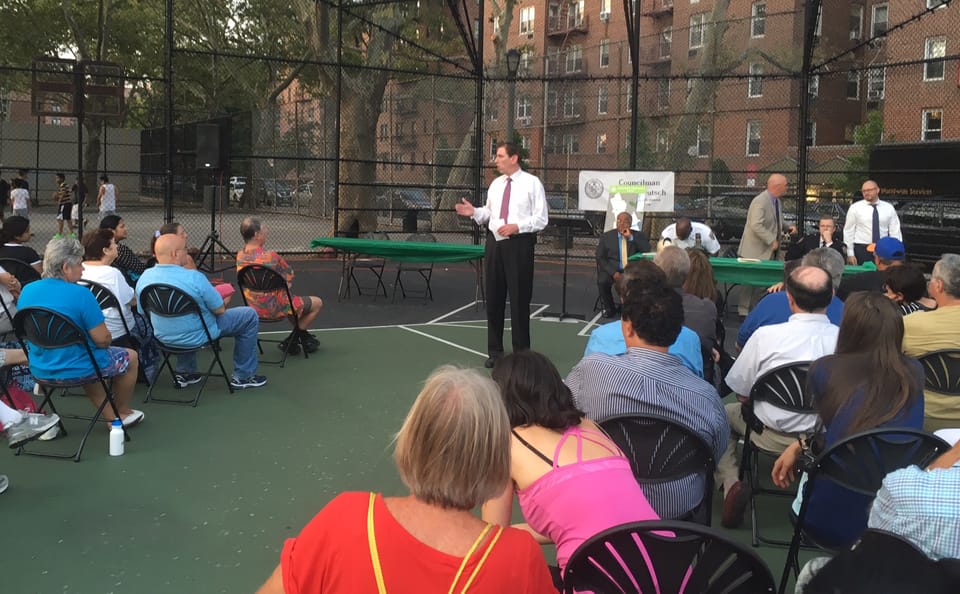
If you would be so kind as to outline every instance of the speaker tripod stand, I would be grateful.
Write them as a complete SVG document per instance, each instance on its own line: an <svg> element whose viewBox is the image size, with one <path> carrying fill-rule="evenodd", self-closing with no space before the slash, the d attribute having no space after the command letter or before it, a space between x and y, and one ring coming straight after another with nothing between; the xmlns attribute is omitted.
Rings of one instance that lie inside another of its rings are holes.
<svg viewBox="0 0 960 594"><path fill-rule="evenodd" d="M201 247L196 260L197 269L211 273L219 272L231 268L230 264L221 268L216 268L216 259L218 255L225 259L229 258L233 258L235 254L226 247L221 240L216 225L216 217L218 209L218 204L222 199L222 174L217 191L216 200L211 194L210 205L210 230ZM204 268L206 262L209 257L209 264L207 268Z"/></svg>

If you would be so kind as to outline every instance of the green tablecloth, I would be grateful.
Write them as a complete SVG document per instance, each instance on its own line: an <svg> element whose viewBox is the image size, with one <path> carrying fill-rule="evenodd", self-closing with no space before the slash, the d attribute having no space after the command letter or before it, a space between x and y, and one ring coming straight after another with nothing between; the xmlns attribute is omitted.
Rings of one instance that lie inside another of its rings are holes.
<svg viewBox="0 0 960 594"><path fill-rule="evenodd" d="M714 277L717 282L722 283L767 287L777 283L783 281L783 261L769 260L757 262L743 262L735 258L711 257L710 261L713 268ZM844 277L876 269L874 265L872 263L859 266L845 265ZM652 259L654 254L646 253L632 255L630 260L643 259Z"/></svg>
<svg viewBox="0 0 960 594"><path fill-rule="evenodd" d="M324 247L331 247L341 251L378 257L401 262L430 262L437 263L470 261L484 257L484 245L415 242L346 238L316 238L311 243L311 248Z"/></svg>

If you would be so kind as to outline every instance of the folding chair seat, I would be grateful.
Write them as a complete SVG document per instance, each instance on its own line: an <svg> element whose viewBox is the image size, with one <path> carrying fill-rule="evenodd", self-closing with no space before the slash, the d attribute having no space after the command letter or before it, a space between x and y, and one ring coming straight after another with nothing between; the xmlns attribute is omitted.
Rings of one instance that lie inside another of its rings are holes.
<svg viewBox="0 0 960 594"><path fill-rule="evenodd" d="M694 523L660 520L629 523L609 529L586 540L572 555L565 569L562 591L566 594L587 591L602 593L639 593L756 594L772 593L775 588L773 576L763 560L748 548L730 540L722 532Z"/></svg>
<svg viewBox="0 0 960 594"><path fill-rule="evenodd" d="M810 361L786 364L767 371L756 380L752 388L749 401L743 405L742 411L747 427L744 437L740 469L740 480L745 480L750 490L749 505L752 527L752 544L756 547L761 542L774 545L787 546L789 542L763 537L760 532L756 497L763 494L784 497L795 497L795 491L761 486L759 463L761 454L774 459L780 456L781 451L768 451L758 447L753 442L751 436L758 428L762 429L762 423L753 415L753 409L757 402L764 402L772 405L781 410L794 414L818 414L805 385Z"/></svg>
<svg viewBox="0 0 960 594"><path fill-rule="evenodd" d="M425 288L423 294L425 300L433 301L431 285L431 281L434 264L431 262L405 262L401 261L398 267L393 290L392 299L395 302L397 290L399 288L404 299L406 298L407 294L402 283L402 274L411 272L419 274L425 284ZM410 242L431 243L436 243L436 237L429 233L415 233L407 237L406 241Z"/></svg>
<svg viewBox="0 0 960 594"><path fill-rule="evenodd" d="M79 462L88 437L101 418L104 408L109 404L116 419L121 417L115 402L111 384L103 375L88 341L87 333L66 317L50 309L37 307L22 308L14 317L14 330L19 340L26 346L26 342L45 349L56 349L74 346L82 346L106 396L93 416L73 415L66 415L57 411L52 399L55 389L81 386L93 382L79 382L66 384L58 381L55 385L34 376L44 395L40 410L48 409L62 418L59 427L62 436L67 434L62 419L66 418L88 420L88 425L76 451L72 453L55 453L43 451L27 451L23 445L18 449L18 453L47 457L70 459ZM125 432L125 439L129 442L129 435Z"/></svg>
<svg viewBox="0 0 960 594"><path fill-rule="evenodd" d="M715 462L712 446L701 436L671 419L657 414L616 416L600 423L601 428L621 450L630 462L635 477L645 491L652 486L681 480L694 475L694 480L703 484L703 498L698 506L677 518L663 518L694 521L709 526L711 523Z"/></svg>
<svg viewBox="0 0 960 594"><path fill-rule="evenodd" d="M388 296L383 277L386 260L380 257L373 257L362 254L345 254L343 262L343 268L341 274L340 290L338 292L338 300L342 297L349 298L351 291L351 282L356 288L357 294L362 296L363 292L356 276L356 270L366 270L372 273L376 278L376 284L373 288L374 301L382 290L384 298ZM383 240L389 240L389 235L383 231L365 234L364 239Z"/></svg>
<svg viewBox="0 0 960 594"><path fill-rule="evenodd" d="M828 547L818 545L816 538L804 528L810 500L809 495L819 479L829 479L838 486L858 494L873 498L881 487L883 479L891 472L914 465L924 468L937 457L951 448L949 444L938 437L918 430L905 428L880 428L862 432L845 438L823 451L806 470L807 479L803 489L804 497L794 525L794 530L778 590L781 594L785 592L791 569L795 580L800 570L799 551L802 542L812 543L827 551L836 551Z"/></svg>
<svg viewBox="0 0 960 594"><path fill-rule="evenodd" d="M214 339L202 315L200 307L191 296L175 286L160 283L147 285L140 291L140 305L146 313L165 318L171 318L191 316L197 319L207 339L205 343L196 346L186 347L172 344L156 338L159 349L164 357L157 374L158 378L164 365L169 371L174 382L176 373L170 361L171 355L180 355L194 353L209 349L212 354L210 365L202 375L195 397L191 400L154 397L152 394L157 382L157 377L153 377L144 402L152 400L164 403L197 405L200 397L209 377L223 377L229 392L234 393L220 356L222 349L218 338ZM213 373L215 365L219 368L220 374Z"/></svg>
<svg viewBox="0 0 960 594"><path fill-rule="evenodd" d="M269 293L281 297L286 296L287 313L284 317L274 318L260 316L261 311L254 307L258 314L258 318L261 323L271 323L291 321L294 328L285 340L258 339L258 348L263 355L261 343L294 344L299 345L305 358L308 358L305 338L297 332L299 325L299 317L293 305L293 297L286 279L276 271L262 265L248 265L239 270L237 274L237 279L244 305L250 306L246 298L245 290L261 293ZM289 348L283 348L281 358L276 361L259 361L266 364L278 364L282 369L289 353Z"/></svg>

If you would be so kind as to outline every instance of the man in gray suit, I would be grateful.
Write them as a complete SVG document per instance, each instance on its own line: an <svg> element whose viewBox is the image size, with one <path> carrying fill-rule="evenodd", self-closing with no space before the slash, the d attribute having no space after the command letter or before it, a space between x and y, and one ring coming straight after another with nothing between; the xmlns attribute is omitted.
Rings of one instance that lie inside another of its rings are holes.
<svg viewBox="0 0 960 594"><path fill-rule="evenodd" d="M740 257L764 260L779 258L779 242L782 230L782 206L779 198L785 193L787 186L787 179L782 174L772 174L767 180L767 189L752 200L748 211L744 230L741 239L738 252ZM738 312L742 317L747 315L758 291L756 288L741 286Z"/></svg>

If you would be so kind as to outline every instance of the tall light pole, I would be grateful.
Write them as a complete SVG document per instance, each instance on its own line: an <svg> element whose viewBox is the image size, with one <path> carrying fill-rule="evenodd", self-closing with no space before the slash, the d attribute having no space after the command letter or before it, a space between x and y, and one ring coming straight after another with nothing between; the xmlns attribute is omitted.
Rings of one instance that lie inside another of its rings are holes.
<svg viewBox="0 0 960 594"><path fill-rule="evenodd" d="M515 47L506 52L506 59L508 82L508 101L506 142L514 142L514 124L516 113L516 78L520 61L520 53Z"/></svg>

